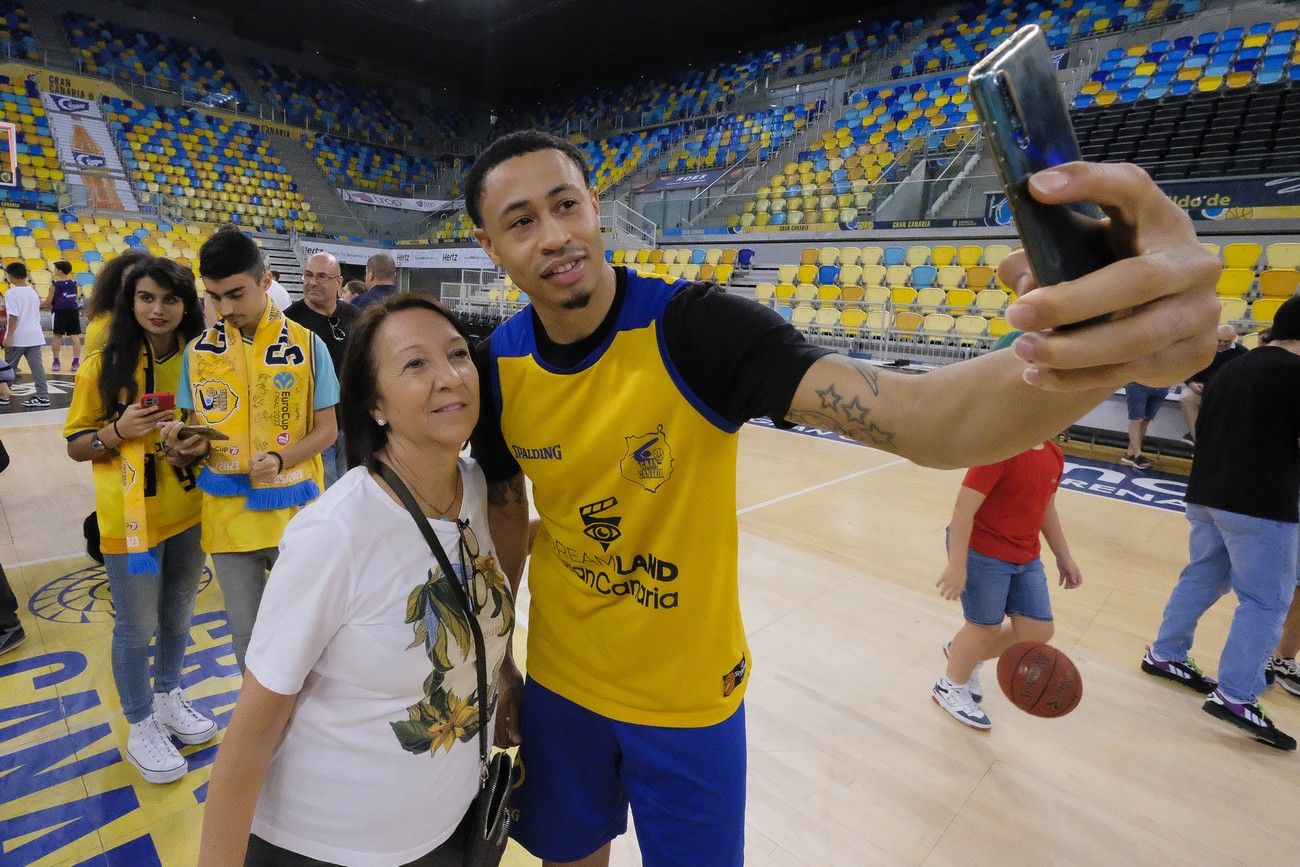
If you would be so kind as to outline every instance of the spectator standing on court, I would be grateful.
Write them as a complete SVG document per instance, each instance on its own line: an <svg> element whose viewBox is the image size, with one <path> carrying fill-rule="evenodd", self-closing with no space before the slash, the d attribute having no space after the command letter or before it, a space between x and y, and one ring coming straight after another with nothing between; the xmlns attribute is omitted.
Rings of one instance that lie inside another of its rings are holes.
<svg viewBox="0 0 1300 867"><path fill-rule="evenodd" d="M284 313L288 318L307 327L321 339L329 351L334 370L341 380L341 368L346 341L360 312L350 304L339 300L339 287L342 278L339 263L333 255L321 252L310 256L303 268L303 298L289 306ZM343 431L340 427L336 441L322 452L324 472L324 485L326 489L347 471L347 466Z"/></svg>
<svg viewBox="0 0 1300 867"><path fill-rule="evenodd" d="M187 346L176 401L193 423L214 428L226 438L209 440L196 434L182 438L182 422L170 422L164 429L166 447L206 462L197 480L202 496L202 547L211 557L229 617L234 653L241 670L269 569L275 562L284 528L302 506L318 497L323 480L320 452L336 440L335 411L340 389L325 343L308 329L288 319L265 295L271 278L257 243L231 225L216 232L200 248L199 265L210 309L221 318Z"/></svg>
<svg viewBox="0 0 1300 867"><path fill-rule="evenodd" d="M282 311L287 310L292 303L290 294L286 288L279 282L279 272L273 270L269 272L272 278L267 290L267 297Z"/></svg>
<svg viewBox="0 0 1300 867"><path fill-rule="evenodd" d="M1145 436L1150 423L1156 416L1162 403L1169 393L1168 387L1150 387L1133 381L1125 385L1128 420L1128 443L1126 454L1120 459L1122 464L1144 471L1152 468L1153 464L1142 452Z"/></svg>
<svg viewBox="0 0 1300 867"><path fill-rule="evenodd" d="M396 292L397 269L395 260L390 254L381 253L371 256L366 262L365 279L366 291L353 299L352 303L359 311L378 300Z"/></svg>
<svg viewBox="0 0 1300 867"><path fill-rule="evenodd" d="M87 357L102 350L107 340L108 328L115 302L127 274L131 267L149 258L148 252L140 249L129 249L121 254L106 261L95 280L85 308L87 320L84 341L84 353Z"/></svg>
<svg viewBox="0 0 1300 867"><path fill-rule="evenodd" d="M989 730L991 723L981 706L983 693L977 672L984 661L997 658L1010 645L1024 641L1047 643L1055 632L1045 570L1040 555L1040 532L1055 556L1061 586L1070 590L1082 585L1082 575L1069 550L1054 500L1064 465L1062 450L1050 440L999 463L971 468L965 474L948 531L948 562L937 584L945 600L961 599L965 623L946 647L947 670L932 689L935 702L958 721L978 730ZM998 349L1011 345L1018 333L1012 332L994 345Z"/></svg>
<svg viewBox="0 0 1300 867"><path fill-rule="evenodd" d="M26 636L18 615L18 600L6 575L2 565L0 565L0 656L15 649L25 641ZM10 458L2 442L0 442L0 474L9 466Z"/></svg>
<svg viewBox="0 0 1300 867"><path fill-rule="evenodd" d="M340 292L340 297L343 301L354 304L355 300L366 291L366 286L363 280L352 279L346 282Z"/></svg>
<svg viewBox="0 0 1300 867"><path fill-rule="evenodd" d="M177 393L185 343L203 329L203 313L191 270L164 258L148 258L131 271L115 305L104 350L88 356L77 378L64 430L69 458L92 463L99 543L115 611L110 654L113 678L129 728L125 757L150 784L176 781L188 772L188 763L171 742L172 736L187 744L205 743L217 735L217 724L196 711L184 695L182 673L193 611L205 559L200 543L201 495L195 486L194 457L172 455L163 448L158 427L173 418L175 411L142 404L144 393Z"/></svg>
<svg viewBox="0 0 1300 867"><path fill-rule="evenodd" d="M645 863L741 864L744 855L745 695L752 663L740 614L736 484L738 431L753 416L817 426L932 466L963 466L1001 461L1056 434L1127 381L1177 382L1209 361L1219 308L1213 291L1220 265L1199 246L1189 218L1135 167L1077 163L1042 172L1030 181L1031 194L1044 203L1099 200L1112 209L1117 242L1144 253L1040 294L1020 253L1003 260L999 273L1020 297L1007 313L1013 326L1034 329L1017 340L1013 353L992 353L917 376L899 374L810 345L773 310L710 285L643 275L605 263L597 194L580 151L564 139L526 130L500 138L479 156L466 182L466 206L483 250L529 296L530 304L496 330L477 353L485 397L473 448L489 482L493 538L508 575L518 581L528 525L525 473L541 520L528 577L533 601L521 719L504 671L500 709L503 741L522 737L523 778L512 802L515 838L543 860L604 864L631 806ZM1132 315L1066 332L1048 329L1137 305Z"/></svg>
<svg viewBox="0 0 1300 867"><path fill-rule="evenodd" d="M1188 433L1184 438L1191 442L1195 442L1196 421L1201 405L1204 388L1223 365L1248 351L1245 347L1238 343L1236 331L1231 325L1221 324L1216 332L1217 348L1214 358L1204 370L1200 371L1187 380L1179 396L1179 403L1187 423Z"/></svg>
<svg viewBox="0 0 1300 867"><path fill-rule="evenodd" d="M80 365L82 332L79 305L79 290L76 282L72 279L72 267L69 261L61 260L54 263L56 278L52 283L45 305L52 311L52 372L61 371L61 349L64 336L71 342L73 355L69 372L76 373Z"/></svg>
<svg viewBox="0 0 1300 867"><path fill-rule="evenodd" d="M7 363L16 369L19 360L25 358L32 373L35 385L35 394L24 401L22 406L30 408L44 408L50 406L48 388L42 354L45 342L40 316L40 299L28 281L29 274L26 264L15 262L5 266L5 273L10 286L5 295L7 326L4 341Z"/></svg>
<svg viewBox="0 0 1300 867"><path fill-rule="evenodd" d="M1157 637L1144 656L1141 667L1146 672L1208 694L1203 710L1240 728L1268 745L1294 751L1297 740L1279 730L1259 704L1258 696L1266 687L1266 670L1279 643L1297 584L1297 552L1300 542L1300 296L1292 296L1277 311L1272 328L1272 342L1223 365L1205 390L1197 427L1197 448L1186 495L1190 558L1171 594ZM1205 675L1188 656L1200 616L1231 589L1239 599L1219 661L1217 681Z"/></svg>

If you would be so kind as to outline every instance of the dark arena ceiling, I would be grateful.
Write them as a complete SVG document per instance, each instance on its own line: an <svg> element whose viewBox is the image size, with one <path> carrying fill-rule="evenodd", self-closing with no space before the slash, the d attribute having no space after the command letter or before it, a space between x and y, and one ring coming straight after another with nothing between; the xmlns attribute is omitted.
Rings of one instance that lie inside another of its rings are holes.
<svg viewBox="0 0 1300 867"><path fill-rule="evenodd" d="M781 47L812 31L867 18L913 16L937 4L932 0L907 4L834 0L657 0L648 3L619 0L271 0L193 0L185 6L191 11L208 10L218 20L232 22L238 35L293 50L318 51L332 59L397 67L424 79L431 90L447 90L502 108L523 107L604 86L624 84L644 74L685 68L747 49ZM126 0L130 5L148 8L149 0Z"/></svg>

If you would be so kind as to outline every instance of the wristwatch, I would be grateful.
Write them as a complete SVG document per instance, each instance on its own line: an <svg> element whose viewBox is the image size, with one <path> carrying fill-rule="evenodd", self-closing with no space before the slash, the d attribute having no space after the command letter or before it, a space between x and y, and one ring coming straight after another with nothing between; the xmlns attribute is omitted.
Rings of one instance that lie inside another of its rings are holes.
<svg viewBox="0 0 1300 867"><path fill-rule="evenodd" d="M106 450L106 445L96 431L91 436L90 445L94 452L102 452Z"/></svg>

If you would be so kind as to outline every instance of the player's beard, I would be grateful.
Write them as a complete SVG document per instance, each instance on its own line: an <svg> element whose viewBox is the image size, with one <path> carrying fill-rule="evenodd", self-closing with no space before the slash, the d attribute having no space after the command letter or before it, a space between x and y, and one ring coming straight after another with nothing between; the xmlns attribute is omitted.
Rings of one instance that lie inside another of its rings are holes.
<svg viewBox="0 0 1300 867"><path fill-rule="evenodd" d="M591 290L578 290L559 305L564 309L569 310L575 310L584 309L590 302L592 295Z"/></svg>

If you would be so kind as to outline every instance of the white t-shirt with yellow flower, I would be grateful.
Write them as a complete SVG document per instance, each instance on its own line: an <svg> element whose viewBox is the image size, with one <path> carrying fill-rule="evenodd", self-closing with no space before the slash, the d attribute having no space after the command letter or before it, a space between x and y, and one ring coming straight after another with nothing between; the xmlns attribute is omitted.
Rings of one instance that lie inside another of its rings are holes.
<svg viewBox="0 0 1300 867"><path fill-rule="evenodd" d="M473 640L462 611L426 543L405 509L390 498L363 467L351 470L291 520L283 536L280 556L269 578L247 654L246 666L268 690L298 696L294 713L270 767L256 809L252 832L276 845L319 860L362 867L412 861L450 838L477 792L479 759L477 681ZM514 606L488 534L485 479L475 461L461 459L464 494L459 521L431 521L454 567L475 565L468 586L486 642L492 708L495 704L495 682L513 624Z"/></svg>

